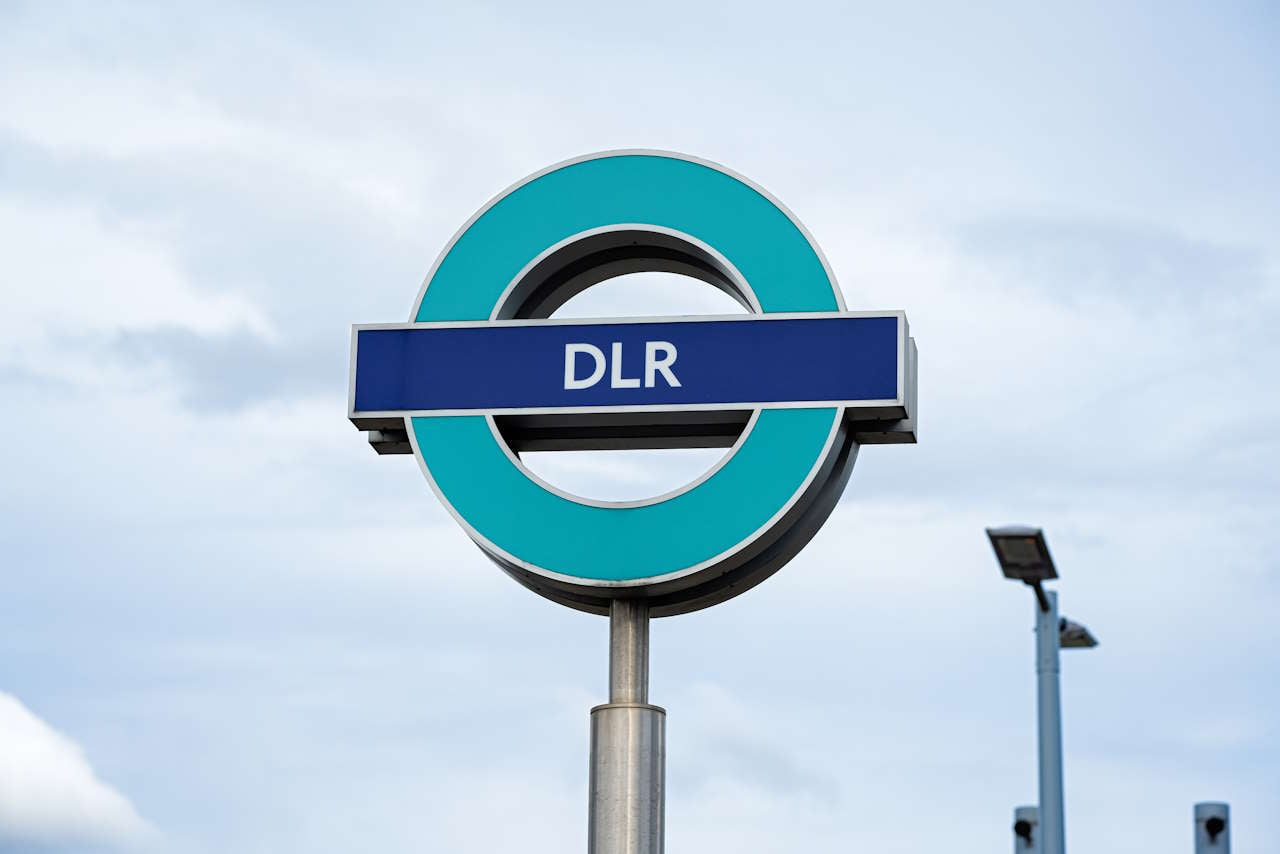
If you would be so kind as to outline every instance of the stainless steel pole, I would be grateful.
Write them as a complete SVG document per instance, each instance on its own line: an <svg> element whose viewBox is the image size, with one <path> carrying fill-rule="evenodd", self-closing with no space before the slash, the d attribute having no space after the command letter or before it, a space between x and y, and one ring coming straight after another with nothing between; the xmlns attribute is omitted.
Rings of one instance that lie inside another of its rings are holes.
<svg viewBox="0 0 1280 854"><path fill-rule="evenodd" d="M1217 802L1202 802L1194 805L1195 854L1230 854L1230 828L1229 807L1227 803Z"/></svg>
<svg viewBox="0 0 1280 854"><path fill-rule="evenodd" d="M649 612L647 602L632 600L612 600L610 614L609 702L591 710L588 847L589 854L662 854L664 849L665 709L648 704Z"/></svg>
<svg viewBox="0 0 1280 854"><path fill-rule="evenodd" d="M1059 670L1059 622L1056 592L1046 590L1047 608L1036 605L1036 667L1038 687L1038 715L1040 854L1065 854L1062 745Z"/></svg>
<svg viewBox="0 0 1280 854"><path fill-rule="evenodd" d="M1015 808L1013 829L1014 835L1014 854L1039 854L1039 814L1037 806L1020 806Z"/></svg>

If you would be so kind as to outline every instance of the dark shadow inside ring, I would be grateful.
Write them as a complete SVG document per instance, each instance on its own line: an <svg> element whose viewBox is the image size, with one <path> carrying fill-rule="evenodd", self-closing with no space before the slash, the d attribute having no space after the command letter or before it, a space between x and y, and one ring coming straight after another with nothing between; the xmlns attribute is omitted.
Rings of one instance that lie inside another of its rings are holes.
<svg viewBox="0 0 1280 854"><path fill-rule="evenodd" d="M703 281L727 293L749 311L760 310L738 275L709 250L677 234L630 227L594 233L556 249L533 265L508 293L495 314L495 319L546 319L570 299L595 284L624 275L645 272L674 273ZM516 415L494 417L499 434L514 452L554 450L606 450L731 447L748 424L751 410L719 410L715 411Z"/></svg>

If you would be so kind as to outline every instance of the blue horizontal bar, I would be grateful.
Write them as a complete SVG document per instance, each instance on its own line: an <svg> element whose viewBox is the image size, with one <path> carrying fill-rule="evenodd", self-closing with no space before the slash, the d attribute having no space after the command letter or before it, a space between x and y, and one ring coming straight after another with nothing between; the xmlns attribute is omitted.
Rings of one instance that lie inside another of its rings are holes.
<svg viewBox="0 0 1280 854"><path fill-rule="evenodd" d="M827 316L803 318L616 323L538 323L482 326L411 325L403 327L357 329L353 413L438 412L667 406L674 408L840 401L890 401L898 399L899 361L904 350L898 316Z"/></svg>

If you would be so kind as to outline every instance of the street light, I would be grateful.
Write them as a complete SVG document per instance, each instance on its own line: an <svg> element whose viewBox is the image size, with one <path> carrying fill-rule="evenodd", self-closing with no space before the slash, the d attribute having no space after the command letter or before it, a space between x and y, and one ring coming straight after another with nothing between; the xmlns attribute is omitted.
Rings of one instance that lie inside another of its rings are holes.
<svg viewBox="0 0 1280 854"><path fill-rule="evenodd" d="M1042 583L1058 575L1041 529L1018 525L985 529L1006 578L1021 581L1034 589L1036 600L1036 650L1039 774L1039 823L1040 854L1065 854L1061 720L1059 674L1059 648L1091 648L1098 642L1084 625L1058 616L1056 591L1044 591Z"/></svg>
<svg viewBox="0 0 1280 854"><path fill-rule="evenodd" d="M1058 578L1056 570L1041 529L1020 525L1011 525L1002 527L986 529L1002 571L1007 578L1022 581L1034 588L1041 610L1047 610L1048 606L1041 582Z"/></svg>
<svg viewBox="0 0 1280 854"><path fill-rule="evenodd" d="M1066 618L1059 618L1059 647L1064 648L1091 648L1097 646L1098 642L1086 627Z"/></svg>

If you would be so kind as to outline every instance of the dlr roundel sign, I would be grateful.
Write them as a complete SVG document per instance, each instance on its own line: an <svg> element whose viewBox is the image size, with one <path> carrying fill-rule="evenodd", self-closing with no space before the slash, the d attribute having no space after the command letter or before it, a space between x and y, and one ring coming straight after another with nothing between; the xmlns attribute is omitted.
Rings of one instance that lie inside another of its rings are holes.
<svg viewBox="0 0 1280 854"><path fill-rule="evenodd" d="M585 610L606 612L611 598L644 597L654 616L696 610L738 594L780 568L811 538L836 504L861 443L914 442L916 353L903 312L847 312L834 278L814 242L790 213L759 187L715 164L668 152L624 151L591 155L554 166L517 183L480 210L449 243L423 285L408 324L359 325L353 329L349 417L383 453L413 452L440 499L480 548L515 579L550 599ZM681 489L646 501L604 502L570 495L543 482L519 461L523 449L730 447L720 465ZM571 296L607 278L653 269L700 278L726 291L751 311L749 315L559 320L550 315Z"/></svg>

